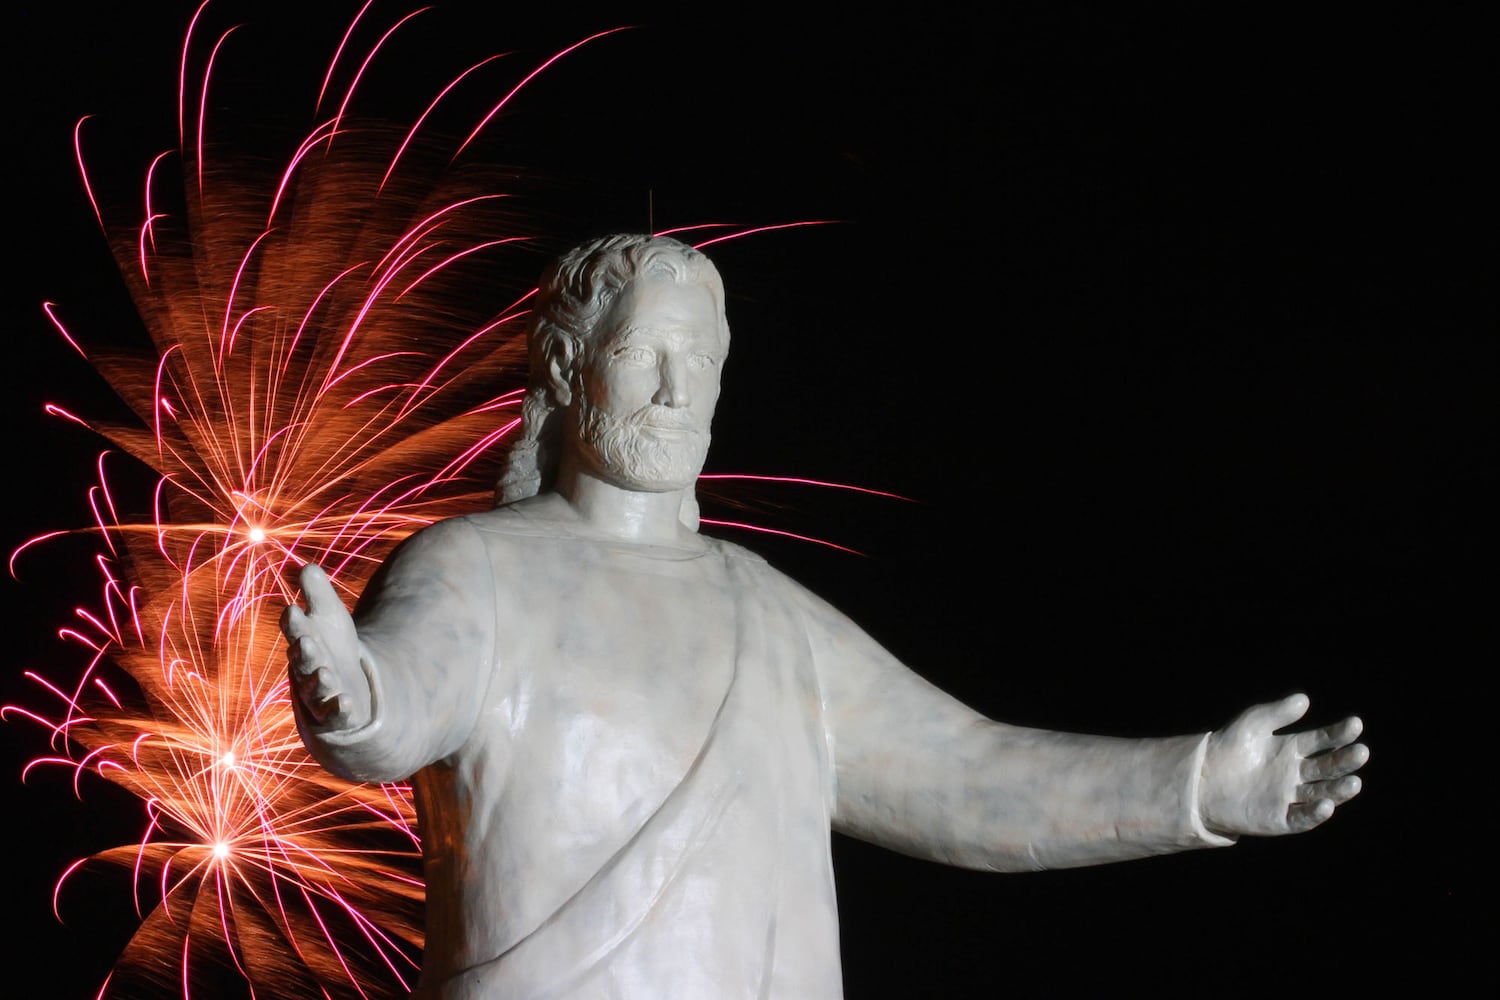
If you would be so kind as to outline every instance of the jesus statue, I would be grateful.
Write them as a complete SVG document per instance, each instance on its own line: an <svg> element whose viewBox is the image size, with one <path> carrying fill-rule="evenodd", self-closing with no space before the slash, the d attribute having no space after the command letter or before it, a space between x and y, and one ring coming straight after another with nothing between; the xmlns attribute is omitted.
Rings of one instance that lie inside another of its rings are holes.
<svg viewBox="0 0 1500 1000"><path fill-rule="evenodd" d="M386 561L350 615L319 566L302 569L304 602L283 616L297 724L309 751L325 768L354 781L412 781L418 809L427 895L426 950L416 996L438 1000L581 998L585 1000L833 1000L842 996L831 831L946 864L988 871L1019 871L1099 864L1309 830L1360 791L1358 770L1368 757L1358 718L1284 734L1309 708L1303 695L1249 708L1221 730L1167 738L1124 739L1022 728L984 717L924 681L841 613L743 547L699 534L695 497L730 341L721 276L704 254L670 238L618 234L584 244L553 263L542 280L529 333L530 376L522 437L512 448L495 509L439 522L411 536Z"/></svg>

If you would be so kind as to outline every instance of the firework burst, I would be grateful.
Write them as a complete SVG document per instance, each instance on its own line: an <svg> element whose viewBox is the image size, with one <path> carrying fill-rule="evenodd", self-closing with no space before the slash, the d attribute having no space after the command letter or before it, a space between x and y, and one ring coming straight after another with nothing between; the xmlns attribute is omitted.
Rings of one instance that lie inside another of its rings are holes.
<svg viewBox="0 0 1500 1000"><path fill-rule="evenodd" d="M527 239L491 173L455 163L493 111L456 147L422 131L429 117L473 69L461 74L406 128L355 120L350 107L377 52L408 19L375 30L355 19L324 79L319 121L280 162L252 160L207 142L214 68L233 29L210 34L201 7L183 45L178 149L150 162L140 214L123 222L95 200L84 156L89 122L76 133L82 179L150 335L150 347L133 355L91 348L67 326L63 307L45 307L57 330L103 375L137 419L95 422L54 406L53 413L91 427L155 474L151 496L116 500L104 455L92 495L103 596L62 636L87 648L87 664L70 684L30 675L46 692L43 708L8 706L5 713L46 727L53 751L27 766L97 773L141 798L147 819L139 841L101 852L67 869L59 896L88 859L129 869L141 922L100 996L152 990L219 995L226 980L252 995L378 996L408 989L421 948L421 890L414 811L405 786L350 785L324 772L303 751L290 714L278 614L292 597L287 581L304 561L320 562L351 599L395 542L431 521L485 505L494 477L492 454L512 428L525 364L520 322L529 289L505 277L537 270L516 253ZM555 55L510 85L498 108ZM373 32L377 39L361 54L356 40ZM185 183L166 183L175 167Z"/></svg>

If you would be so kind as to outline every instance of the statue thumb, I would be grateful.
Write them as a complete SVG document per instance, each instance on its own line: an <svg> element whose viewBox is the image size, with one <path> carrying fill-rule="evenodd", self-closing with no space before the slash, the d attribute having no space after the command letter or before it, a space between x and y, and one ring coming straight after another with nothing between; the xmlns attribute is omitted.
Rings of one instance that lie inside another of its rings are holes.
<svg viewBox="0 0 1500 1000"><path fill-rule="evenodd" d="M317 564L309 563L303 566L300 576L300 581L309 613L315 615L333 612L336 607L340 612L345 610L325 571Z"/></svg>

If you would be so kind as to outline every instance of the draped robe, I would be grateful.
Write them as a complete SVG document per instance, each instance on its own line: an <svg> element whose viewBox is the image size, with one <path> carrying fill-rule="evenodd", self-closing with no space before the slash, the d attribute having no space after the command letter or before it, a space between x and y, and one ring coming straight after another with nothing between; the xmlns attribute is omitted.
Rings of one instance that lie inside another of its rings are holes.
<svg viewBox="0 0 1500 1000"><path fill-rule="evenodd" d="M986 719L921 680L842 615L743 548L711 539L693 553L595 538L527 515L525 504L433 525L406 542L384 565L355 610L363 668L372 690L372 719L354 730L320 727L298 711L304 742L324 767L356 780L412 780L417 799L427 893L427 942L417 996L448 1000L572 998L607 1000L835 1000L842 995L830 831L835 829L922 857L981 869L1018 870L1086 864L1229 842L1202 828L1195 807L1204 736L1127 741L1019 728Z"/></svg>

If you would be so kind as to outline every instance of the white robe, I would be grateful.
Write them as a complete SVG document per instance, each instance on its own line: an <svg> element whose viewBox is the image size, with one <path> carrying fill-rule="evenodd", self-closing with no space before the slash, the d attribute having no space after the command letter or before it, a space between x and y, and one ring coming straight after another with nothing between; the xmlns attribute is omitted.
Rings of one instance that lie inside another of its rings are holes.
<svg viewBox="0 0 1500 1000"><path fill-rule="evenodd" d="M298 718L309 751L330 770L358 780L414 780L427 883L427 945L417 996L456 1000L534 998L835 1000L842 996L830 829L934 860L997 871L1071 866L1226 843L1201 827L1194 805L1204 737L1123 740L1021 729L986 720L918 678L842 615L741 547L713 540L698 554L584 538L514 507L433 525L400 547L369 587L356 612L374 717L359 730L329 731Z"/></svg>

